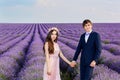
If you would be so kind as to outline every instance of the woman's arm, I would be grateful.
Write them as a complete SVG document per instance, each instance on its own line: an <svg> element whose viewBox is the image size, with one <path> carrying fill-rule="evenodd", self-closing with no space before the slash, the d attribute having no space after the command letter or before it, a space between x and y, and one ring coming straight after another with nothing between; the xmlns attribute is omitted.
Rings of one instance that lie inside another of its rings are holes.
<svg viewBox="0 0 120 80"><path fill-rule="evenodd" d="M48 48L48 42L46 42L45 45L45 53L46 57L47 69L47 74L50 75L51 74L50 67L50 61Z"/></svg>
<svg viewBox="0 0 120 80"><path fill-rule="evenodd" d="M61 58L67 63L70 65L71 65L71 63L63 54L61 50L60 53L59 53Z"/></svg>

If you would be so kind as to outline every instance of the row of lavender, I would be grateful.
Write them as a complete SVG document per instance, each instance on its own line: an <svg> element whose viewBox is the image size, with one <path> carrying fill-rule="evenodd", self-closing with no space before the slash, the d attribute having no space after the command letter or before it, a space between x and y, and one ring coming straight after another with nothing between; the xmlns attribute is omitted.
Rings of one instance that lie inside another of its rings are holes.
<svg viewBox="0 0 120 80"><path fill-rule="evenodd" d="M45 57L43 53L42 46L43 48L43 40L42 42L40 34L40 29L39 25L35 25L33 24L31 28L30 25L26 25L31 29L29 29L25 32L28 32L29 30L29 32L23 39L19 40L19 42L14 45L4 52L0 55L0 80L42 80L43 72L43 66L45 61Z"/></svg>
<svg viewBox="0 0 120 80"><path fill-rule="evenodd" d="M14 30L14 25L12 28L12 24L10 28L10 26L6 28L2 28L5 26L1 27L0 25L1 34L0 35L1 35L0 40L0 54L1 54L6 51L11 47L12 47L17 43L19 42L27 36L30 32L30 30L31 26L26 26L24 25L22 29L21 27L23 26L21 26L16 29L16 27ZM18 24L17 26L19 26Z"/></svg>
<svg viewBox="0 0 120 80"><path fill-rule="evenodd" d="M39 29L38 25L36 25L35 32L33 37L33 41L32 41L26 54L26 56L24 62L24 66L23 66L18 74L17 78L15 79L18 80L42 80L43 74L43 68L45 60L42 48L43 47L43 43L41 39L40 40Z"/></svg>
<svg viewBox="0 0 120 80"><path fill-rule="evenodd" d="M60 44L61 49L66 57L70 60L72 60L77 44L79 40L80 34L84 33L83 32L83 29L81 28L81 24L35 24L29 24L13 25L9 24L8 27L3 28L3 24L1 27L0 25L0 30L6 30L7 33L9 29L11 34L13 32L19 32L22 34L20 34L21 36L17 37L18 39L19 40L15 42L17 43L14 43L16 39L17 38L13 38L9 40L11 41L5 43L5 44L10 43L11 46L8 46L7 49L2 50L1 53L2 53L0 56L0 79L3 80L8 80L12 79L21 80L42 80L43 70L43 66L45 57L44 56L42 51L43 43L47 34L47 32L48 28L53 27L55 26L59 28L60 32L60 35L58 43ZM107 47L105 48L103 48L103 49L101 57L101 63L105 64L103 65L99 65L97 66L95 71L94 72L94 80L107 80L105 79L112 80L119 80L120 76L118 72L119 72L120 68L119 62L120 62L119 54L115 55L114 53L116 52L112 52L114 54L111 54L110 50L109 52L109 46L105 46ZM109 39L109 43L108 40L107 43L108 44L104 43L104 39L103 40L104 35L102 35L103 44L105 45L108 45L111 43L111 44L116 45L119 47L119 42L116 36L116 43L111 41L113 39L109 38ZM67 70L69 66L64 62L61 59L61 71L63 71ZM116 28L112 29L113 32L117 30L118 31L120 30L117 26ZM104 27L107 25L102 25L101 27L105 28L105 30L109 28L110 27ZM79 76L78 74L74 80L78 80ZM100 31L100 27L97 27L96 30ZM105 33L107 32L103 30L103 31L99 33ZM12 31L14 30L12 26L14 26L16 31ZM114 49L118 52L117 48ZM4 26L6 25L7 27L7 24L4 24ZM23 26L28 26L26 27L21 27ZM105 35L109 35L111 34L107 34ZM24 36L24 38L19 38L22 37L23 37ZM108 39L105 38L106 41ZM7 30L5 29L10 28ZM3 31L4 33L6 32L4 31ZM27 34L26 35L22 35L25 34ZM9 35L8 39L10 37ZM115 39L115 34L114 37ZM23 30L23 34L22 32ZM120 33L116 33L118 34ZM4 46L3 44L2 46ZM8 64L9 62L9 66ZM12 27L9 27L10 26ZM6 38L7 40L7 37ZM79 63L79 60L78 61ZM5 61L7 62L4 62ZM109 67L106 67L107 66ZM114 70L116 71L113 71ZM110 74L107 74L108 73ZM110 76L112 77L109 77Z"/></svg>
<svg viewBox="0 0 120 80"><path fill-rule="evenodd" d="M19 69L21 66L23 62L25 55L25 51L29 45L29 41L30 42L33 35L34 28L30 26L29 25L29 29L25 30L23 36L21 33L21 36L9 41L9 42L4 43L7 47L9 49L3 50L1 51L5 51L0 55L0 80L13 80L19 70ZM18 31L20 29L19 27ZM5 45L0 45L3 46ZM9 37L11 37L10 35Z"/></svg>

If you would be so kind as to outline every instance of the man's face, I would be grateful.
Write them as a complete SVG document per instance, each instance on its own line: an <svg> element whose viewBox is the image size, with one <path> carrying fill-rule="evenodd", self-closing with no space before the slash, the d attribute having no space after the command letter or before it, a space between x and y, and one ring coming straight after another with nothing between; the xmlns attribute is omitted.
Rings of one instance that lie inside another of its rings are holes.
<svg viewBox="0 0 120 80"><path fill-rule="evenodd" d="M86 23L88 24L85 24L84 28L86 32L90 32L92 29L92 24L90 23Z"/></svg>

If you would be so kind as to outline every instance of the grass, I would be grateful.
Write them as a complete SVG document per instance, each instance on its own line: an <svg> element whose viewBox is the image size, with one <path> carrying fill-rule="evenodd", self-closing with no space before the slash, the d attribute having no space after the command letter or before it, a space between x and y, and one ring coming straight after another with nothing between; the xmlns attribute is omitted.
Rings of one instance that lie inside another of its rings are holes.
<svg viewBox="0 0 120 80"><path fill-rule="evenodd" d="M10 79L6 78L6 76L2 74L0 74L0 80L8 80Z"/></svg>

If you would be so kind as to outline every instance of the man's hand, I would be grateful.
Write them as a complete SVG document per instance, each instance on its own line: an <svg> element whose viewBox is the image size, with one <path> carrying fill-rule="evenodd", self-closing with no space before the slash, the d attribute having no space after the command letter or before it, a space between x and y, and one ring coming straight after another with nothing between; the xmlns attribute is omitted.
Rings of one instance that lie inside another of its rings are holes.
<svg viewBox="0 0 120 80"><path fill-rule="evenodd" d="M72 61L70 65L71 67L75 67L76 63L75 61Z"/></svg>
<svg viewBox="0 0 120 80"><path fill-rule="evenodd" d="M94 60L93 60L90 65L91 67L95 67L96 63Z"/></svg>

